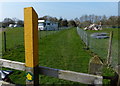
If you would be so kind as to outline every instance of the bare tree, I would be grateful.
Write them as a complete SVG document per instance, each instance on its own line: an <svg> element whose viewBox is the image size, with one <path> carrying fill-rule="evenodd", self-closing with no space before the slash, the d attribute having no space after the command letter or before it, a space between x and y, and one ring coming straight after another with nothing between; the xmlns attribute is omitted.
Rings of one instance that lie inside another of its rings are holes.
<svg viewBox="0 0 120 86"><path fill-rule="evenodd" d="M77 18L74 19L74 20L77 26L80 26L80 20Z"/></svg>

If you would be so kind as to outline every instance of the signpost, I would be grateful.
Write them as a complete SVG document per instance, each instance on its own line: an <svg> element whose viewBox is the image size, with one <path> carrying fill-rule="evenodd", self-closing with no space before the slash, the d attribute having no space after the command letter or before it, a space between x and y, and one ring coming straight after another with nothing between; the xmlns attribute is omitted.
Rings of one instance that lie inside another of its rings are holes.
<svg viewBox="0 0 120 86"><path fill-rule="evenodd" d="M34 86L38 86L39 84L39 71L38 64L39 66L38 51L38 16L34 9L31 7L27 7L29 8L24 8L24 33L25 49L25 59L26 63L25 61L26 69L26 85L30 85L30 84Z"/></svg>

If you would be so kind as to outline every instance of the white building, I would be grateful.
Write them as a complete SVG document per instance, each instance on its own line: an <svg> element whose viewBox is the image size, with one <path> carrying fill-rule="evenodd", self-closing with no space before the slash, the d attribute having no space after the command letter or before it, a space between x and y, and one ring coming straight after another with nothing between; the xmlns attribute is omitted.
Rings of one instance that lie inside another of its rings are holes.
<svg viewBox="0 0 120 86"><path fill-rule="evenodd" d="M41 30L58 30L58 23L56 22L54 22L46 20L38 20L38 29Z"/></svg>

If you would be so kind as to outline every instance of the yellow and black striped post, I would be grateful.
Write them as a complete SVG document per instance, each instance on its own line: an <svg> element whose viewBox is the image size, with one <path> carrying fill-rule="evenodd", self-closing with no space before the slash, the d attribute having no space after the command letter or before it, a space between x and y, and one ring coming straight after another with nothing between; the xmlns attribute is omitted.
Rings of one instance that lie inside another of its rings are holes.
<svg viewBox="0 0 120 86"><path fill-rule="evenodd" d="M34 9L31 7L26 7L28 8L24 8L24 33L25 49L25 57L26 73L26 85L38 86L39 84L39 69L38 67L39 63L38 54L38 16Z"/></svg>

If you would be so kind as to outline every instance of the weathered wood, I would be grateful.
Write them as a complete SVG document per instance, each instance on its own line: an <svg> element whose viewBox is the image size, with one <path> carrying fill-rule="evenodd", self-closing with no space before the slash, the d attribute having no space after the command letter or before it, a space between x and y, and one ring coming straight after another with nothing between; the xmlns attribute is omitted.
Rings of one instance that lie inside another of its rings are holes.
<svg viewBox="0 0 120 86"><path fill-rule="evenodd" d="M102 77L88 74L83 73L79 73L70 71L66 71L63 70L59 71L59 78L62 79L73 81L80 82L86 84L102 84Z"/></svg>
<svg viewBox="0 0 120 86"><path fill-rule="evenodd" d="M31 7L26 7L28 8L24 8L24 32L25 48L25 57L26 73L26 85L38 86L39 84L39 76L38 69L39 71L38 67L39 63L38 52L38 16L34 9Z"/></svg>
<svg viewBox="0 0 120 86"><path fill-rule="evenodd" d="M82 83L87 84L97 84L95 83L99 84L102 84L103 77L101 76L89 74L81 73L70 71L63 70L57 69L46 67L44 67L40 66L39 69L39 74L53 77L61 79L73 81ZM2 59L0 59L0 62L3 63L2 66L5 67L14 69L19 70L25 71L25 70L29 68L25 67L25 63L18 62Z"/></svg>
<svg viewBox="0 0 120 86"><path fill-rule="evenodd" d="M107 62L108 67L111 63L112 59L112 54L111 56L112 52L112 41L113 35L113 31L110 32L109 45L108 49Z"/></svg>
<svg viewBox="0 0 120 86"><path fill-rule="evenodd" d="M15 86L17 85L13 84L0 80L0 86Z"/></svg>
<svg viewBox="0 0 120 86"><path fill-rule="evenodd" d="M92 74L97 75L101 75L102 73L103 64L99 57L97 55L95 56L90 59L89 66L89 73Z"/></svg>
<svg viewBox="0 0 120 86"><path fill-rule="evenodd" d="M53 77L58 78L58 73L59 69L56 69L47 67L39 66L39 72L40 74Z"/></svg>
<svg viewBox="0 0 120 86"><path fill-rule="evenodd" d="M85 84L102 84L103 77L102 76L94 75L89 74L81 73L70 71L61 70L52 68L44 67L39 67L40 71L40 74L48 76L55 77L61 79L73 81L78 82Z"/></svg>
<svg viewBox="0 0 120 86"><path fill-rule="evenodd" d="M0 65L3 67L5 67L18 70L25 71L25 63L24 63L13 61L2 59L0 59Z"/></svg>
<svg viewBox="0 0 120 86"><path fill-rule="evenodd" d="M0 86L3 84L10 84L10 83L0 80Z"/></svg>

